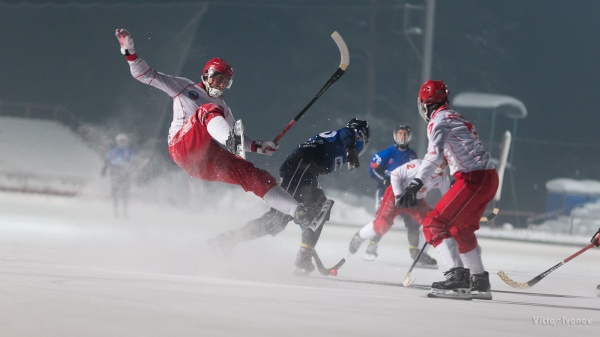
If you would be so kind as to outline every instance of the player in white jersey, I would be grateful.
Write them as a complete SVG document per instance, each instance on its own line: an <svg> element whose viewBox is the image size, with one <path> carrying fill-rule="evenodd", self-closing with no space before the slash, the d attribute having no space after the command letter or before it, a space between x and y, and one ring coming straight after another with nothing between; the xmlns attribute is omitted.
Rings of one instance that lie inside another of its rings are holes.
<svg viewBox="0 0 600 337"><path fill-rule="evenodd" d="M385 235L389 230L393 224L395 218L400 215L405 214L411 217L414 221L420 225L431 208L424 199L427 193L433 189L439 189L442 195L446 193L450 187L450 180L445 170L446 164L444 163L426 181L417 194L417 203L416 207L405 207L396 204L400 199L410 182L416 177L418 170L422 163L422 159L415 159L402 165L393 170L390 175L390 186L387 187L383 195L380 207L374 220L370 222L360 229L354 236L349 246L349 253L354 255L364 240ZM433 265L425 263L417 266L422 267L437 268L437 264ZM419 248L425 242L423 237L423 242L419 243ZM424 252L420 259L424 258L426 253ZM432 258L427 255L430 260Z"/></svg>
<svg viewBox="0 0 600 337"><path fill-rule="evenodd" d="M126 29L117 29L115 34L120 44L121 52L126 57L133 77L139 81L161 90L173 98L173 119L169 130L168 141L169 153L173 161L191 176L202 180L217 181L239 185L246 191L250 191L264 199L269 206L294 217L295 222L305 225L309 225L321 210L320 205L308 205L300 204L288 193L279 186L275 178L266 171L255 167L252 163L234 155L220 145L226 145L235 120L229 107L221 97L222 93L231 86L234 74L232 67L222 59L214 58L208 61L203 69L200 84L186 78L173 76L158 72L151 67L135 53L133 38ZM245 137L244 147L246 151L270 155L277 150L277 145L271 141L254 141Z"/></svg>
<svg viewBox="0 0 600 337"><path fill-rule="evenodd" d="M441 198L432 211L428 213L423 222L423 229L426 240L436 248L436 252L443 249L445 245L440 245L445 238L455 238L463 265L457 264L445 273L447 280L433 283L431 297L450 297L491 299L489 274L485 271L481 257L481 250L474 232L479 229L479 222L488 203L493 199L498 187L498 175L476 132L474 125L458 113L449 108L447 84L440 80L431 80L424 83L418 92L418 110L427 123L428 149L416 176L406 189L399 203L408 208L417 205L418 192L425 183L442 164L446 160L455 181L447 193Z"/></svg>

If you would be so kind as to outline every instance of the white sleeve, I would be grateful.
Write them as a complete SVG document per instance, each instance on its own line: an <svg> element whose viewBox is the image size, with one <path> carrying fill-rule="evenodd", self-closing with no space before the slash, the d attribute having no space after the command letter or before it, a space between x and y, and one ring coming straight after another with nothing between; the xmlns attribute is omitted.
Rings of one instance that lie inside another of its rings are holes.
<svg viewBox="0 0 600 337"><path fill-rule="evenodd" d="M402 195L404 191L402 189L401 182L402 184L401 167L403 167L404 166L400 166L392 171L390 175L390 183L395 196L397 196Z"/></svg>
<svg viewBox="0 0 600 337"><path fill-rule="evenodd" d="M230 133L230 127L224 117L220 116L216 116L209 121L207 125L207 130L213 139L219 142L220 144L225 145Z"/></svg>
<svg viewBox="0 0 600 337"><path fill-rule="evenodd" d="M429 143L427 152L422 160L422 162L416 175L417 178L424 182L424 178L432 175L438 167L440 167L444 160L444 143L449 131L442 123L437 123L432 120L428 126L431 130L428 136Z"/></svg>
<svg viewBox="0 0 600 337"><path fill-rule="evenodd" d="M450 179L447 173L445 171L443 174L441 183L439 188L441 195L445 195L449 189L450 187Z"/></svg>
<svg viewBox="0 0 600 337"><path fill-rule="evenodd" d="M187 87L194 84L194 82L185 78L173 76L158 72L148 65L146 61L138 56L137 60L128 61L132 76L137 80L143 83L154 87L165 92L170 96L173 97L177 95Z"/></svg>

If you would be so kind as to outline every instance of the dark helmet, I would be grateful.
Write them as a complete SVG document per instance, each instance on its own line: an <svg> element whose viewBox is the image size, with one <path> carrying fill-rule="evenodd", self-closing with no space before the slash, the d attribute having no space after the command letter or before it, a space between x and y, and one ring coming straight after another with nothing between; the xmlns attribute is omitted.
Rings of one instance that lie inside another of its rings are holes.
<svg viewBox="0 0 600 337"><path fill-rule="evenodd" d="M355 144L356 149L359 153L359 155L363 154L367 149L370 137L370 128L368 122L366 121L353 118L348 123L346 127L350 128L355 130L356 140L356 146Z"/></svg>
<svg viewBox="0 0 600 337"><path fill-rule="evenodd" d="M407 147L411 139L412 134L411 129L407 124L398 124L394 129L393 134L393 138L396 145L400 147ZM398 131L400 130L405 130L406 132L406 136L402 138L403 139L398 138Z"/></svg>
<svg viewBox="0 0 600 337"><path fill-rule="evenodd" d="M418 108L420 115L424 118L426 122L429 122L431 115L432 110L434 110L430 108L446 104L448 103L449 92L446 84L441 80L429 80L422 85L419 91L418 96Z"/></svg>

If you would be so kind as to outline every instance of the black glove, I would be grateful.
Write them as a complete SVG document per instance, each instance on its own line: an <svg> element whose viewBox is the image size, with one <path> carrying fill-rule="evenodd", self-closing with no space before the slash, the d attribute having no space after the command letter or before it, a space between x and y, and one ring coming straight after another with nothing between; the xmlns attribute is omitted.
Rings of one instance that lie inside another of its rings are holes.
<svg viewBox="0 0 600 337"><path fill-rule="evenodd" d="M597 247L599 246L600 232L600 227L596 233L595 233L590 241L592 243Z"/></svg>
<svg viewBox="0 0 600 337"><path fill-rule="evenodd" d="M413 207L417 205L417 194L423 186L423 182L419 179L415 177L408 186L400 198L399 202L401 206L406 208ZM397 200L396 204L397 206L398 202Z"/></svg>
<svg viewBox="0 0 600 337"><path fill-rule="evenodd" d="M401 203L401 201L402 195L397 195L399 196L395 196L395 205L397 208L401 208L403 207Z"/></svg>
<svg viewBox="0 0 600 337"><path fill-rule="evenodd" d="M359 155L356 149L354 148L347 148L346 151L347 162L348 166L348 170L351 170L360 166L359 161Z"/></svg>
<svg viewBox="0 0 600 337"><path fill-rule="evenodd" d="M387 187L391 184L391 180L389 176L387 178L386 176L383 180L383 184L386 188Z"/></svg>

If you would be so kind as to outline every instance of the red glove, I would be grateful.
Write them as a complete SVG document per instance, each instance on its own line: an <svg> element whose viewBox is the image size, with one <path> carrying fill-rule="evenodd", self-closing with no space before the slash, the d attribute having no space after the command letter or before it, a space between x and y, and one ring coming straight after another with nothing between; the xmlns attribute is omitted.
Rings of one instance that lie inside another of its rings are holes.
<svg viewBox="0 0 600 337"><path fill-rule="evenodd" d="M427 243L431 244L431 245L435 246L445 239L450 237L448 230L446 226L440 223L435 223L433 222L423 227L423 232Z"/></svg>

